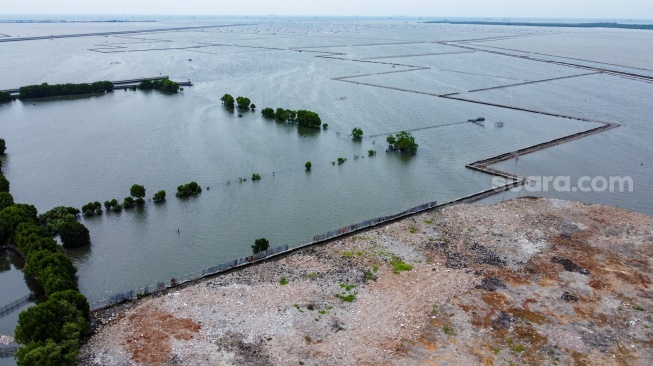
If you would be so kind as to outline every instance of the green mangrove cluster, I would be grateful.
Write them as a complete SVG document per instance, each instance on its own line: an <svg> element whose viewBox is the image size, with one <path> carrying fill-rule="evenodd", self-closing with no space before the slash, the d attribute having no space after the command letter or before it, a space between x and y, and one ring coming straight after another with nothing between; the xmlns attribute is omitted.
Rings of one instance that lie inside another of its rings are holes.
<svg viewBox="0 0 653 366"><path fill-rule="evenodd" d="M154 89L172 93L176 93L180 88L179 84L168 79L168 78L157 80L150 80L146 79L142 81L139 85L139 89L144 90Z"/></svg>
<svg viewBox="0 0 653 366"><path fill-rule="evenodd" d="M251 103L250 99L246 97L239 96L234 99L232 95L228 94L224 94L220 99L225 106L229 109L234 109L235 102L240 110L246 110L251 108L253 111L256 107L256 104Z"/></svg>
<svg viewBox="0 0 653 366"><path fill-rule="evenodd" d="M411 132L402 131L399 133L395 134L395 136L389 135L386 139L389 145L389 149L392 150L404 152L416 152L418 145L414 140L414 137L409 133Z"/></svg>
<svg viewBox="0 0 653 366"><path fill-rule="evenodd" d="M119 212L123 209L130 209L137 205L144 205L145 201L144 198L146 194L146 190L143 185L135 184L130 188L130 196L125 197L121 205L116 198L105 201L103 205L107 212L110 210L115 212ZM98 201L94 202L90 202L82 207L82 213L86 216L102 215L102 204ZM165 190L159 190L152 198L155 202L160 203L165 201L166 194Z"/></svg>
<svg viewBox="0 0 653 366"><path fill-rule="evenodd" d="M10 93L6 92L4 92L0 91L0 103L4 102L8 102L13 100L13 99Z"/></svg>
<svg viewBox="0 0 653 366"><path fill-rule="evenodd" d="M301 126L312 128L320 128L321 124L321 120L318 114L314 112L306 110L300 110L296 111L288 109L277 108L276 111L271 108L264 108L261 112L264 117L282 122L297 123Z"/></svg>
<svg viewBox="0 0 653 366"><path fill-rule="evenodd" d="M33 205L13 203L13 198L8 191L2 191L0 201L0 243L12 245L25 255L26 261L24 272L35 278L44 290L47 300L20 313L15 331L15 340L23 346L16 353L17 365L22 366L51 365L71 366L75 364L81 338L90 333L89 320L89 305L87 299L78 291L76 274L77 270L61 246L53 239L53 235L59 235L65 245L75 242L88 242L88 230L80 223L76 221L78 210L73 208L57 207L40 216L37 215L37 210Z"/></svg>
<svg viewBox="0 0 653 366"><path fill-rule="evenodd" d="M193 181L187 184L178 186L176 196L179 197L186 197L193 196L197 195L201 193L202 189L196 182Z"/></svg>
<svg viewBox="0 0 653 366"><path fill-rule="evenodd" d="M56 96L95 93L113 92L113 83L109 81L98 81L91 83L85 83L75 84L71 83L50 85L46 83L35 85L24 86L19 88L19 98L32 98Z"/></svg>

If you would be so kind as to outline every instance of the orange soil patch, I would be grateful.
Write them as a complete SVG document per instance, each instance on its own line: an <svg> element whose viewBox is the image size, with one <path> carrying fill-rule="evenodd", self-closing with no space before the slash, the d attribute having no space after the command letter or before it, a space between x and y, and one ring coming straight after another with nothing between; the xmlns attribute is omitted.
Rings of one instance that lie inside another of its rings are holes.
<svg viewBox="0 0 653 366"><path fill-rule="evenodd" d="M165 361L169 358L172 349L171 344L171 338L175 338L181 340L191 340L199 331L201 326L195 322L189 319L178 318L167 312L152 308L145 308L138 312L127 316L123 321L127 321L131 325L126 335L125 348L132 355L131 359L136 362L158 365Z"/></svg>

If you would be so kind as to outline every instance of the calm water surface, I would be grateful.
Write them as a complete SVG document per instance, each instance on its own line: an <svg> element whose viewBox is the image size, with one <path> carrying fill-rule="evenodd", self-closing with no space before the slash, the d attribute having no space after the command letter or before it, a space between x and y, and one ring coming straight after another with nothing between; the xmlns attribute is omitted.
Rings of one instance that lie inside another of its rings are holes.
<svg viewBox="0 0 653 366"><path fill-rule="evenodd" d="M490 46L567 58L591 65L600 63L643 74L653 74L646 67L653 64L653 32L433 25L389 20L383 21L256 19L226 19L210 21L136 24L32 25L0 24L0 33L12 36L63 34L208 24L252 24L201 30L0 43L4 58L0 58L0 89L41 82L79 82L167 75L178 81L190 79L196 84L177 95L148 92L118 91L101 96L77 96L0 104L0 136L8 140L3 169L16 201L35 204L41 213L59 205L80 207L87 202L126 197L132 184L144 184L148 197L162 188L169 192L166 204L146 203L145 207L83 219L91 234L91 247L69 251L79 271L80 290L94 302L114 293L151 284L248 254L255 238L267 237L273 246L308 242L315 234L365 219L397 212L432 200L446 201L491 187L492 177L465 169L466 163L591 128L599 124L446 99L428 95L459 92L462 98L623 124L620 128L498 165L502 168L526 175L631 175L636 183L632 193L545 195L616 205L651 215L652 135L650 123L652 84L601 74L471 93L470 90L583 74L588 71L443 45L436 42L518 35L501 41L474 41L478 48ZM330 127L325 131L310 130L262 119L259 111L265 107L315 110ZM412 132L420 149L414 157L386 153L383 134L464 121L480 116L487 118L486 127L469 123ZM225 93L249 97L259 110L239 116L223 109L218 99ZM199 197L181 200L173 196L177 186L193 179L205 189ZM364 139L357 144L346 137L354 126L364 129ZM263 179L239 183L239 177L248 178L258 172ZM360 85L333 79L349 76ZM343 165L331 165L340 156L348 159ZM304 162L312 161L313 171L305 173ZM0 304L13 299L3 291ZM378 156L367 157L368 149L377 150ZM495 127L494 121L504 121L504 128Z"/></svg>

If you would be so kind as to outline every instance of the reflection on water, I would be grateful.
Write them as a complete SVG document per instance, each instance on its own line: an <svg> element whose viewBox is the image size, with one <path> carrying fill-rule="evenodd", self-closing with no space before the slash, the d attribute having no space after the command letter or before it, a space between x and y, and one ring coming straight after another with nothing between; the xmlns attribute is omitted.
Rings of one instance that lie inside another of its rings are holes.
<svg viewBox="0 0 653 366"><path fill-rule="evenodd" d="M309 138L317 136L321 133L321 129L302 127L304 126L297 126L297 131L299 136Z"/></svg>
<svg viewBox="0 0 653 366"><path fill-rule="evenodd" d="M41 293L42 291L39 285L31 278L22 272L24 266L24 262L22 258L9 250L0 250L0 283L2 283L2 287L0 307L22 298L31 293ZM0 316L0 334L13 336L19 313L24 309L30 306L32 303L25 303L23 307L13 312ZM40 298L36 299L36 301L43 300Z"/></svg>
<svg viewBox="0 0 653 366"><path fill-rule="evenodd" d="M10 270L12 266L12 262L10 256L6 255L2 255L1 257L0 255L0 273L9 271Z"/></svg>
<svg viewBox="0 0 653 366"><path fill-rule="evenodd" d="M99 93L81 94L60 96L46 97L36 99L22 100L18 100L17 103L23 104L27 106L36 106L67 101L87 100L93 98L102 97L107 93Z"/></svg>
<svg viewBox="0 0 653 366"><path fill-rule="evenodd" d="M92 257L92 253L93 243L90 244L92 245L72 248L65 248L67 254L72 258L74 262L79 262L81 263L87 261Z"/></svg>

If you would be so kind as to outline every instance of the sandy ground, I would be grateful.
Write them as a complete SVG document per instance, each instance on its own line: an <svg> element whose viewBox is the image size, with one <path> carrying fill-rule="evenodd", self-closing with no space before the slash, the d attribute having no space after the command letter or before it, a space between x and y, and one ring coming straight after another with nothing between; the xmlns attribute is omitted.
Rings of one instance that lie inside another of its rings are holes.
<svg viewBox="0 0 653 366"><path fill-rule="evenodd" d="M95 314L99 326L80 352L80 365L653 365L653 218L620 209L555 200L525 198L491 206L461 205L423 214L293 254L286 257L202 281L192 285Z"/></svg>

